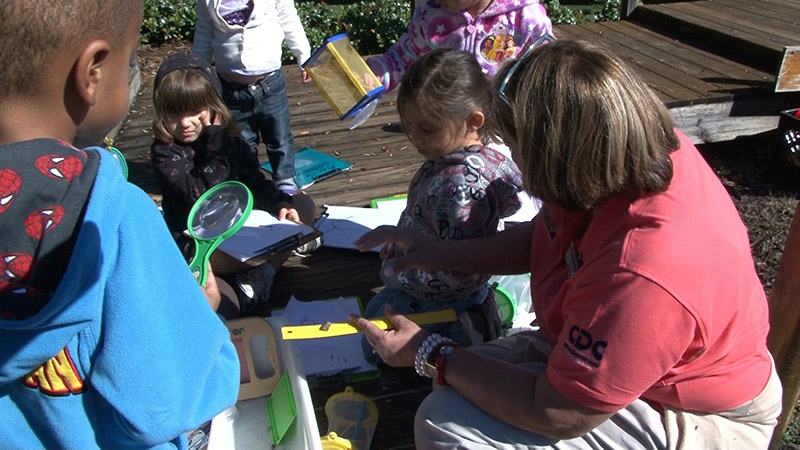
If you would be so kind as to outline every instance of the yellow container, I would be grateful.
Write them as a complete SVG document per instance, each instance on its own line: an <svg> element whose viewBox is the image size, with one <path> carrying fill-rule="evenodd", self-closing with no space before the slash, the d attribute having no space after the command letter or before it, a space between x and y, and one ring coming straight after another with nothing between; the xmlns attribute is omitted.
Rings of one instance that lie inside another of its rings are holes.
<svg viewBox="0 0 800 450"><path fill-rule="evenodd" d="M330 432L328 435L321 438L322 450L353 450L351 443L346 439L338 437L335 432Z"/></svg>
<svg viewBox="0 0 800 450"><path fill-rule="evenodd" d="M368 450L378 421L378 410L376 404L369 398L353 391L352 387L347 386L344 391L331 396L326 403L325 410L328 421L328 433L335 432L337 436L347 439L354 450Z"/></svg>
<svg viewBox="0 0 800 450"><path fill-rule="evenodd" d="M327 39L303 65L319 89L325 99L341 120L351 120L351 129L356 127L362 123L374 113L379 98L385 92L385 88L353 46L346 34L340 34Z"/></svg>

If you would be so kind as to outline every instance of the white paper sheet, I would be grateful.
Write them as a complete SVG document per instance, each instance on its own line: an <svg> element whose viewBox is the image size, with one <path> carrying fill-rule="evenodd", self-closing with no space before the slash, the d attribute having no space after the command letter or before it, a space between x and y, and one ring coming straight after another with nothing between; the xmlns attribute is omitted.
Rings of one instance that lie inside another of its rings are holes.
<svg viewBox="0 0 800 450"><path fill-rule="evenodd" d="M318 230L323 233L323 246L347 249L357 249L352 243L366 233L382 225L396 225L403 209L393 208L388 209L339 206L332 206L326 205L327 211L327 216L318 222ZM372 251L378 251L381 247L377 247Z"/></svg>

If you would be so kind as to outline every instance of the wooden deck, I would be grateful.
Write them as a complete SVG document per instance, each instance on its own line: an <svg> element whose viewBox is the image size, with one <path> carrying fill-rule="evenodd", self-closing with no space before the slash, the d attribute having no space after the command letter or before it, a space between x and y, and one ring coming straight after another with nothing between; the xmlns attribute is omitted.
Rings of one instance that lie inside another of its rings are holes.
<svg viewBox="0 0 800 450"><path fill-rule="evenodd" d="M606 46L633 65L670 108L677 125L698 142L721 141L776 128L779 111L800 104L797 94L773 94L777 64L784 45L800 45L800 28L796 19L800 0L712 0L640 6L628 21L556 27L559 39L586 39ZM354 131L338 120L313 83L301 84L297 66L285 66L296 148L311 147L353 163L352 170L320 182L306 190L319 205L367 206L371 199L405 192L411 177L422 161L403 133L394 132L390 125L398 122L393 92L381 99L376 115ZM323 248L304 259L294 257L278 272L269 306L282 306L292 294L303 300L325 299L342 295L359 295L365 303L381 288L378 256L351 251ZM378 449L413 448L413 415L419 403L430 391L430 382L419 378L411 369L385 369L379 379L352 383L354 389L376 400L381 414L372 447ZM151 142L152 100L151 80L145 80L116 141L129 162L130 180L159 201L160 197L149 163L149 146ZM327 427L323 406L327 397L344 389L346 380L311 380L313 397L321 432ZM732 56L726 47L742 50ZM702 24L706 31L696 31ZM724 46L713 46L715 40Z"/></svg>

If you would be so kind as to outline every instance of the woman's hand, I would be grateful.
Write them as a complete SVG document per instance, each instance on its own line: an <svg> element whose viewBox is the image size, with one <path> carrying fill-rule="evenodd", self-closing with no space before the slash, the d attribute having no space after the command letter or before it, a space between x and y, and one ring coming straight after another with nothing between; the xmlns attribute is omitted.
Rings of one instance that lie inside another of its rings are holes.
<svg viewBox="0 0 800 450"><path fill-rule="evenodd" d="M211 308L215 311L217 310L220 304L221 300L221 294L215 277L211 267L210 262L207 267L207 276L206 285L201 287Z"/></svg>
<svg viewBox="0 0 800 450"><path fill-rule="evenodd" d="M384 275L391 278L397 273L406 269L417 268L431 270L447 269L441 242L409 227L381 226L367 233L353 243L360 251L364 252L383 244L380 254L380 257L386 260L383 267Z"/></svg>
<svg viewBox="0 0 800 450"><path fill-rule="evenodd" d="M387 305L385 309L385 313L389 321L394 324L394 329L388 330L382 330L365 318L353 315L348 316L354 322L358 328L362 329L369 343L384 362L393 367L413 367L417 351L427 335L419 326Z"/></svg>
<svg viewBox="0 0 800 450"><path fill-rule="evenodd" d="M302 83L307 83L310 81L311 81L310 75L309 75L307 70L305 69L301 69L301 75Z"/></svg>

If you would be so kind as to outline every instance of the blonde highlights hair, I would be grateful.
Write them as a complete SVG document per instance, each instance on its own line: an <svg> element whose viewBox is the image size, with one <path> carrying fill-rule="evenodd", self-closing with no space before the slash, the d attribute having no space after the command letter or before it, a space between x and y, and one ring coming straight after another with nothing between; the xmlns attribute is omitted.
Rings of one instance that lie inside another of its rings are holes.
<svg viewBox="0 0 800 450"><path fill-rule="evenodd" d="M154 106L155 110L153 128L155 138L163 142L173 142L174 138L166 127L166 122L172 117L189 114L193 114L206 109L210 110L212 123L217 123L225 129L229 135L238 136L241 130L231 111L224 103L211 84L199 70L194 68L179 68L167 74L159 84L154 94Z"/></svg>
<svg viewBox="0 0 800 450"><path fill-rule="evenodd" d="M630 192L639 197L667 190L672 178L672 165L669 154L680 146L668 110L652 90L629 68L610 52L582 41L555 41L534 50L521 61L516 71L506 83L504 92L510 104L500 108L498 118L507 132L516 137L521 159L518 163L524 175L525 188L530 194L569 210L591 210L608 198L623 192ZM498 86L508 73L512 63L504 66L494 78Z"/></svg>

